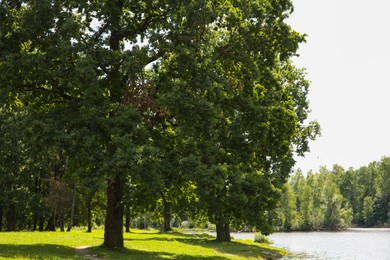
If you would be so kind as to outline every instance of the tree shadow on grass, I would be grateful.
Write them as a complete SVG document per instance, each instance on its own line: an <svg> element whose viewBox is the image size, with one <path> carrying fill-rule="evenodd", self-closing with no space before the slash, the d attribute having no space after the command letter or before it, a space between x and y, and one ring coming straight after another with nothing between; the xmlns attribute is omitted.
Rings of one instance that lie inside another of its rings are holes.
<svg viewBox="0 0 390 260"><path fill-rule="evenodd" d="M206 248L212 249L216 251L224 254L228 254L246 258L251 257L258 257L260 256L268 259L272 259L279 258L283 257L283 254L260 244L258 245L252 245L238 242L234 241L230 242L221 242L214 240L216 239L204 238L197 239L191 238L176 238L177 241L195 246L200 246Z"/></svg>
<svg viewBox="0 0 390 260"><path fill-rule="evenodd" d="M170 237L164 237L163 234L165 233L156 233L153 237L143 238L127 238L124 240L133 241L137 240L144 241L161 241L165 242L174 241L187 244L193 246L204 248L211 249L218 252L222 254L226 254L233 255L246 258L251 257L261 257L269 259L281 258L283 255L282 253L275 250L271 249L266 245L256 244L256 245L237 242L236 241L230 242L220 242L216 241L214 237L207 234L185 234L181 233L173 232ZM215 258L216 259L228 259L223 257ZM198 258L191 258L194 259L200 259Z"/></svg>
<svg viewBox="0 0 390 260"><path fill-rule="evenodd" d="M178 232L170 232L150 233L143 233L139 232L141 233L134 233L134 235L140 234L143 235L148 235L153 237L145 237L147 238L142 237L138 237L124 238L125 241L132 241L136 240L145 241L149 241L153 240L160 241L171 241L181 239L193 239L210 238L214 238L213 236L206 234L201 233L199 234L186 234ZM165 237L164 235L170 235L169 237Z"/></svg>
<svg viewBox="0 0 390 260"><path fill-rule="evenodd" d="M3 257L7 259L22 259L20 258L29 259L84 259L76 254L75 248L60 245L46 244L21 245L8 244L0 244L0 257Z"/></svg>
<svg viewBox="0 0 390 260"><path fill-rule="evenodd" d="M182 260L186 259L191 260L200 259L223 260L229 259L228 258L217 256L207 257L199 255L193 255L193 253L190 255L180 254L176 254L164 252L154 251L144 251L133 249L127 249L129 248L121 249L109 249L105 247L101 246L99 247L90 248L90 251L97 255L100 259L120 259L142 260L165 259L182 259Z"/></svg>

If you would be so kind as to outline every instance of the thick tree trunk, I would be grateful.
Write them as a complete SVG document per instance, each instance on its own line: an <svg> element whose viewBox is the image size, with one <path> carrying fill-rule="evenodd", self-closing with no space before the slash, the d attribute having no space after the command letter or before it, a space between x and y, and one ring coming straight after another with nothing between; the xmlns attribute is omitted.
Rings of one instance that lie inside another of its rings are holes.
<svg viewBox="0 0 390 260"><path fill-rule="evenodd" d="M91 199L88 199L87 206L87 219L88 217L87 221L88 223L87 232L92 232L92 220L91 207L91 203L92 205Z"/></svg>
<svg viewBox="0 0 390 260"><path fill-rule="evenodd" d="M114 180L109 180L107 188L107 204L106 215L105 228L104 241L103 245L112 248L124 248L123 233L123 216L124 210L122 201L123 197L124 185L124 180L117 176Z"/></svg>
<svg viewBox="0 0 390 260"><path fill-rule="evenodd" d="M217 237L216 240L219 241L224 241L226 240L226 236L225 232L224 225L223 223L217 223L216 226Z"/></svg>
<svg viewBox="0 0 390 260"><path fill-rule="evenodd" d="M130 217L131 213L130 208L129 206L126 206L125 213L125 232L129 233L130 231Z"/></svg>
<svg viewBox="0 0 390 260"><path fill-rule="evenodd" d="M228 223L225 223L224 230L225 228L225 232L226 242L231 242L230 229L230 227Z"/></svg>
<svg viewBox="0 0 390 260"><path fill-rule="evenodd" d="M69 223L67 228L67 232L71 231L72 227L73 227L74 217L75 200L76 196L76 187L74 187L73 190L72 198L71 213Z"/></svg>
<svg viewBox="0 0 390 260"><path fill-rule="evenodd" d="M55 217L55 213L53 210L52 215L48 221L47 225L45 229L45 231L56 231L55 222L56 221Z"/></svg>
<svg viewBox="0 0 390 260"><path fill-rule="evenodd" d="M171 203L164 200L163 199L164 215L164 230L165 232L173 230L172 229L170 224L171 220Z"/></svg>
<svg viewBox="0 0 390 260"><path fill-rule="evenodd" d="M230 229L229 224L227 223L218 223L216 224L217 236L217 241L226 242L231 242Z"/></svg>
<svg viewBox="0 0 390 260"><path fill-rule="evenodd" d="M109 179L107 187L107 203L105 227L104 241L103 245L110 248L124 248L123 233L123 221L124 209L123 204L124 180L117 175L114 179ZM125 38L120 29L120 23L123 13L124 0L117 0L115 1L110 1L108 17L110 22L109 30L111 31L109 38L109 46L111 51L115 52L120 50L122 41ZM123 77L120 70L120 60L116 59L110 63L111 70L108 72L107 78L110 85L111 101L120 102L122 98L121 94L123 89Z"/></svg>

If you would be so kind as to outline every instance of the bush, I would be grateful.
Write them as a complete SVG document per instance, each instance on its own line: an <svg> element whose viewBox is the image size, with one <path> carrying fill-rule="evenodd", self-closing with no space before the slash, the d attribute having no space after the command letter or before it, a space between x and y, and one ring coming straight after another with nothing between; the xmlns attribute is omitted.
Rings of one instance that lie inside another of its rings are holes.
<svg viewBox="0 0 390 260"><path fill-rule="evenodd" d="M258 232L254 234L256 235L255 236L254 241L258 243L262 243L271 244L274 242L271 239L266 236L262 234L260 233L262 232Z"/></svg>
<svg viewBox="0 0 390 260"><path fill-rule="evenodd" d="M181 228L186 229L193 229L195 227L194 222L190 220L186 220L186 221L181 222Z"/></svg>
<svg viewBox="0 0 390 260"><path fill-rule="evenodd" d="M207 230L212 231L216 231L216 225L211 223L207 223L206 228Z"/></svg>

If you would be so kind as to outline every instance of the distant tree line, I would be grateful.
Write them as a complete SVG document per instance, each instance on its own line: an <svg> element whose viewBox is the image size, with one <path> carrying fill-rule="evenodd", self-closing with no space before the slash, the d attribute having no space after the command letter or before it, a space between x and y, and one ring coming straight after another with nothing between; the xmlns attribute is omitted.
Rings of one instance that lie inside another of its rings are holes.
<svg viewBox="0 0 390 260"><path fill-rule="evenodd" d="M385 227L390 225L390 157L385 157L379 161L373 162L366 166L356 169L350 169L346 170L336 164L331 171L323 166L317 173L310 171L305 177L299 169L295 173L284 186L280 207L271 214L275 226L280 230L302 230L341 229L352 226L357 227Z"/></svg>

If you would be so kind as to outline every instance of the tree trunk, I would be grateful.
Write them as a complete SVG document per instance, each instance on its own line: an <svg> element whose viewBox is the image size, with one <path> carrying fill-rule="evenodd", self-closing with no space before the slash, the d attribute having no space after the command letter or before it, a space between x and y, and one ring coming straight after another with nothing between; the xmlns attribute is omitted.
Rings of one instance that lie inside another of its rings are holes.
<svg viewBox="0 0 390 260"><path fill-rule="evenodd" d="M4 207L0 206L0 233L2 230L3 216L3 208Z"/></svg>
<svg viewBox="0 0 390 260"><path fill-rule="evenodd" d="M114 178L108 180L107 191L107 202L106 215L104 239L103 245L110 248L124 248L123 233L123 217L124 213L123 200L124 186L125 180L118 175ZM109 37L109 46L111 51L116 52L120 50L123 39L125 38L120 29L120 23L123 13L124 0L118 0L116 1L110 1L110 8L108 16L110 23L109 29L112 31ZM116 59L110 62L111 69L107 76L108 82L110 85L111 100L115 102L120 102L123 85L121 72L120 69L120 59Z"/></svg>
<svg viewBox="0 0 390 260"><path fill-rule="evenodd" d="M76 187L74 187L73 190L72 198L71 213L69 223L67 228L67 232L71 231L72 227L73 227L74 217L75 200L76 196Z"/></svg>
<svg viewBox="0 0 390 260"><path fill-rule="evenodd" d="M130 231L130 219L131 211L130 213L130 208L127 204L125 211L125 232L129 233Z"/></svg>
<svg viewBox="0 0 390 260"><path fill-rule="evenodd" d="M41 231L41 233L44 229L44 219L45 218L41 217L40 216L39 221L38 231Z"/></svg>
<svg viewBox="0 0 390 260"><path fill-rule="evenodd" d="M7 231L15 231L15 206L13 205L11 205L8 210L6 215L6 219L7 225L6 224Z"/></svg>
<svg viewBox="0 0 390 260"><path fill-rule="evenodd" d="M222 242L231 242L230 229L229 224L227 223L217 223L216 225L217 235L217 239L215 240Z"/></svg>
<svg viewBox="0 0 390 260"><path fill-rule="evenodd" d="M225 232L224 225L223 223L217 223L216 226L217 237L216 240L219 241L224 241L226 240L226 236Z"/></svg>
<svg viewBox="0 0 390 260"><path fill-rule="evenodd" d="M36 231L37 223L37 217L35 213L33 216L33 224L32 231Z"/></svg>
<svg viewBox="0 0 390 260"><path fill-rule="evenodd" d="M65 231L64 224L65 226L64 221L64 215L63 210L61 210L61 214L59 216L60 224L60 228L61 232L64 232Z"/></svg>
<svg viewBox="0 0 390 260"><path fill-rule="evenodd" d="M226 242L231 242L230 229L230 227L228 223L225 223L224 229L225 231Z"/></svg>
<svg viewBox="0 0 390 260"><path fill-rule="evenodd" d="M53 211L53 217L52 226L49 227L49 231L56 231L56 219L57 221L56 216L57 216L55 211L54 213Z"/></svg>
<svg viewBox="0 0 390 260"><path fill-rule="evenodd" d="M165 232L173 230L171 228L170 221L171 223L171 203L164 200L163 199L164 215L164 230Z"/></svg>
<svg viewBox="0 0 390 260"><path fill-rule="evenodd" d="M88 223L87 232L89 232L89 234L92 230L92 220L91 207L91 203L92 205L91 199L88 199L87 206L87 221Z"/></svg>
<svg viewBox="0 0 390 260"><path fill-rule="evenodd" d="M124 180L118 176L113 180L109 180L107 188L107 204L106 215L105 228L104 241L103 245L112 248L124 248L123 233L123 203L122 203L124 187Z"/></svg>
<svg viewBox="0 0 390 260"><path fill-rule="evenodd" d="M56 219L55 218L55 213L53 209L52 215L48 221L47 225L45 229L45 231L56 231L55 223Z"/></svg>

